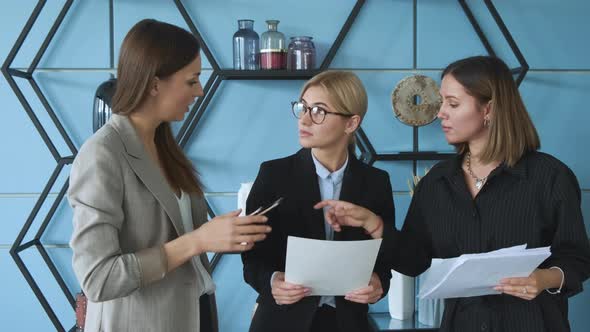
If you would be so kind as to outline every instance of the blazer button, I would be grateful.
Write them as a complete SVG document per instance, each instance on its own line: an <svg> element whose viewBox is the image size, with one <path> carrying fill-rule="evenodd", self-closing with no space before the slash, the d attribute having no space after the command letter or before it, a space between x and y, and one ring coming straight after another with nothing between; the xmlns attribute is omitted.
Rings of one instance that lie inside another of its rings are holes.
<svg viewBox="0 0 590 332"><path fill-rule="evenodd" d="M481 324L481 331L487 331L488 329L488 327L487 322L486 324L485 322Z"/></svg>

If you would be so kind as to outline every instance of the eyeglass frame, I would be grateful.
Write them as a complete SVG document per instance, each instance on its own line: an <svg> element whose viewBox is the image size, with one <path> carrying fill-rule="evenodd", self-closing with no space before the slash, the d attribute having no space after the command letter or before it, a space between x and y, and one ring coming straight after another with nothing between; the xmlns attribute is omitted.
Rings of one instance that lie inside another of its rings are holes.
<svg viewBox="0 0 590 332"><path fill-rule="evenodd" d="M302 101L291 101L291 110L296 119L300 119L304 116L309 112L311 121L315 124L319 125L324 122L327 114L331 114L346 117L353 117L355 114L347 114L336 112L331 112L320 106L308 106ZM314 108L318 109L324 113L322 120L319 122L314 121L313 117L312 112ZM296 113L294 106L297 104L301 104L303 107L303 116L299 117L298 113L302 113L300 111Z"/></svg>

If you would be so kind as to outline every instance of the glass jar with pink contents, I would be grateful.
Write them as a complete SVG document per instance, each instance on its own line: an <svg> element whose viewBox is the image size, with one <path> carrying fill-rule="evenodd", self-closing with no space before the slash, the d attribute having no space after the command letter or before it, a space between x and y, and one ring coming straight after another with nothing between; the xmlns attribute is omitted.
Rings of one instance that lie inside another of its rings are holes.
<svg viewBox="0 0 590 332"><path fill-rule="evenodd" d="M260 65L261 69L285 69L286 65L286 52L285 35L277 30L279 22L278 20L267 20L268 30L261 35L260 48Z"/></svg>

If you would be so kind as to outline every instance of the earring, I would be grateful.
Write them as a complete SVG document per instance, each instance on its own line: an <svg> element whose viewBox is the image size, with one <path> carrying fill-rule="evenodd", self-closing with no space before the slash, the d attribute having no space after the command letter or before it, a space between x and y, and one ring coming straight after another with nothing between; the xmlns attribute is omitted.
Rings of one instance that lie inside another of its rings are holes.
<svg viewBox="0 0 590 332"><path fill-rule="evenodd" d="M490 120L488 118L484 118L484 124L483 122L484 127L489 127L490 123Z"/></svg>

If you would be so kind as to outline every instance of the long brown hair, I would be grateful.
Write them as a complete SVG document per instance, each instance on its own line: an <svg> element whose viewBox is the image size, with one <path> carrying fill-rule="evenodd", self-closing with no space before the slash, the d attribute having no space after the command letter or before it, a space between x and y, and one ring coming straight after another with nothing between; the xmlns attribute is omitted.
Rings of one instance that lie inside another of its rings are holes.
<svg viewBox="0 0 590 332"><path fill-rule="evenodd" d="M540 148L540 140L535 127L530 118L509 68L503 61L498 58L490 56L476 56L459 60L448 65L440 77L450 75L462 85L468 94L476 98L480 105L490 103L491 111L491 118L489 122L489 135L487 144L480 157L482 162L501 161L512 167L526 153ZM468 144L464 142L455 144L458 153L464 153L468 151Z"/></svg>
<svg viewBox="0 0 590 332"><path fill-rule="evenodd" d="M345 114L361 116L361 123L367 111L368 105L368 99L365 88L358 76L351 72L345 71L332 70L325 71L313 77L305 83L300 93L300 99L309 88L315 86L322 87L329 96L330 101L335 108L337 112ZM348 146L349 153L355 155L356 141L354 134L352 134Z"/></svg>
<svg viewBox="0 0 590 332"><path fill-rule="evenodd" d="M170 24L151 19L145 19L135 24L127 34L121 46L117 71L117 82L116 89L113 99L113 113L127 115L136 112L149 93L154 78L165 79L192 62L199 56L200 46L195 37L186 30ZM154 141L167 179L172 187L193 193L203 194L201 183L193 166L176 141L168 122L163 122L156 129Z"/></svg>

